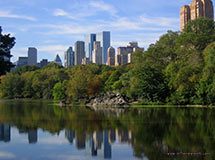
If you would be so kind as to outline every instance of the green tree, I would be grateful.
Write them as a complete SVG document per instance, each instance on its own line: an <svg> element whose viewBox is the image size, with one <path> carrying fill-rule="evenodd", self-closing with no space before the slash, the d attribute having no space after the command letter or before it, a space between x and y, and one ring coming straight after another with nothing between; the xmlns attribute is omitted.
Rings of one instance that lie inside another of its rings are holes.
<svg viewBox="0 0 215 160"><path fill-rule="evenodd" d="M10 58L12 57L10 50L14 47L15 43L15 38L10 36L10 34L4 35L2 34L2 30L0 25L0 76L6 74L6 72L9 72L10 70L14 65L10 62Z"/></svg>
<svg viewBox="0 0 215 160"><path fill-rule="evenodd" d="M203 103L204 104L215 104L215 77L214 72L215 74L215 44L213 41L204 51L204 66L202 75L198 89L198 98L202 101L199 101Z"/></svg>
<svg viewBox="0 0 215 160"><path fill-rule="evenodd" d="M66 100L66 90L65 83L57 82L59 83L56 83L53 89L53 94L54 100L57 100L62 101Z"/></svg>
<svg viewBox="0 0 215 160"><path fill-rule="evenodd" d="M9 74L5 75L7 76L2 76L1 78L0 89L2 97L9 98L22 98L22 91L24 84L24 83L20 75L16 74L9 73Z"/></svg>
<svg viewBox="0 0 215 160"><path fill-rule="evenodd" d="M202 51L211 43L215 41L215 24L214 20L209 19L205 18L200 18L189 22L182 33L181 34L177 41L178 45L180 46L184 46L187 48L193 47L194 48L198 51Z"/></svg>

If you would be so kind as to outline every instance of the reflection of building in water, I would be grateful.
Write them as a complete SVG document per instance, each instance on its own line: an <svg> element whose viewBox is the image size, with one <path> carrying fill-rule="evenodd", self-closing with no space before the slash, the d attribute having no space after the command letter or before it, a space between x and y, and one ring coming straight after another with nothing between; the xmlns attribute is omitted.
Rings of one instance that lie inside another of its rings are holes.
<svg viewBox="0 0 215 160"><path fill-rule="evenodd" d="M31 129L33 130L29 130L28 133L28 138L29 144L33 144L37 143L38 136L37 129Z"/></svg>
<svg viewBox="0 0 215 160"><path fill-rule="evenodd" d="M6 124L0 124L0 141L9 142L10 142L11 137L10 130L10 125Z"/></svg>
<svg viewBox="0 0 215 160"><path fill-rule="evenodd" d="M116 140L116 133L115 129L111 129L109 132L109 137L110 143L114 143Z"/></svg>
<svg viewBox="0 0 215 160"><path fill-rule="evenodd" d="M116 133L117 131L117 137L119 142L122 143L130 143L132 138L132 136L131 131L126 130L122 129L117 129Z"/></svg>
<svg viewBox="0 0 215 160"><path fill-rule="evenodd" d="M84 130L83 132L79 133L81 132L77 133L78 132L75 133L76 139L76 145L77 149L81 150L79 149L85 149L86 145L85 143L86 139L86 134Z"/></svg>
<svg viewBox="0 0 215 160"><path fill-rule="evenodd" d="M104 132L104 158L106 159L110 159L111 157L111 146L109 142L109 139L108 132L106 129Z"/></svg>
<svg viewBox="0 0 215 160"><path fill-rule="evenodd" d="M97 149L101 149L103 140L103 132L101 131L95 131L93 134L93 140L95 143Z"/></svg>
<svg viewBox="0 0 215 160"><path fill-rule="evenodd" d="M75 136L75 132L71 130L67 130L66 128L65 133L65 138L70 142L68 143L73 144L73 141Z"/></svg>
<svg viewBox="0 0 215 160"><path fill-rule="evenodd" d="M92 137L92 142L91 146L92 144L91 149L91 155L93 156L97 156L97 149L94 139Z"/></svg>

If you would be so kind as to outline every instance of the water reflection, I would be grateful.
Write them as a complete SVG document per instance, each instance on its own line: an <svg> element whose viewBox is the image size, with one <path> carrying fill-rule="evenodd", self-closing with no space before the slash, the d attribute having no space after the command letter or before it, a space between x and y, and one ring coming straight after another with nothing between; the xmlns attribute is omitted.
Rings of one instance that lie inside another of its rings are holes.
<svg viewBox="0 0 215 160"><path fill-rule="evenodd" d="M62 109L53 106L44 102L0 102L0 150L5 149L7 143L7 152L13 152L14 155L18 156L17 150L13 151L14 145L19 148L19 159L110 159L146 159L150 160L159 159L206 159L210 160L215 159L215 112L213 109L163 108L133 109L114 111L94 111L84 108ZM24 138L27 140L31 151L34 153L34 157L26 157L21 153L25 151L26 144L22 143ZM38 157L39 155L44 157Z"/></svg>
<svg viewBox="0 0 215 160"><path fill-rule="evenodd" d="M11 138L10 132L11 134L10 129L10 125L6 124L0 124L0 141L9 142L10 142Z"/></svg>

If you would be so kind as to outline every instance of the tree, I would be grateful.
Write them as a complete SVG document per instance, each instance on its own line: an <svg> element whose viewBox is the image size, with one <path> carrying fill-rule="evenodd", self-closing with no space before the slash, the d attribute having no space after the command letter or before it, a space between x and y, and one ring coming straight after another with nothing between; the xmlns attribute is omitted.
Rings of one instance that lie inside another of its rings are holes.
<svg viewBox="0 0 215 160"><path fill-rule="evenodd" d="M10 50L14 47L15 43L15 39L14 37L10 37L10 34L4 35L2 34L2 30L0 25L0 76L6 74L6 72L9 72L10 70L13 66L14 65L10 62L10 58L12 57L10 53Z"/></svg>
<svg viewBox="0 0 215 160"><path fill-rule="evenodd" d="M198 96L201 101L200 102L204 104L215 104L215 74L214 76L215 70L215 42L212 42L204 51L204 66L202 75L198 89Z"/></svg>
<svg viewBox="0 0 215 160"><path fill-rule="evenodd" d="M66 91L65 84L60 82L56 83L53 89L53 94L54 100L64 101L66 98Z"/></svg>
<svg viewBox="0 0 215 160"><path fill-rule="evenodd" d="M211 43L215 41L215 24L214 20L209 19L205 18L199 18L195 20L189 22L182 33L181 34L177 41L178 45L183 47L184 46L188 48L192 47L196 49L198 51L202 51Z"/></svg>
<svg viewBox="0 0 215 160"><path fill-rule="evenodd" d="M165 81L165 77L160 68L156 68L149 64L148 63L144 64L144 60L143 59L145 58L143 54L138 52L134 54L134 66L132 70L131 69L130 86L130 93L133 98L138 99L142 99L149 102L164 102L169 93L168 90L167 82Z"/></svg>

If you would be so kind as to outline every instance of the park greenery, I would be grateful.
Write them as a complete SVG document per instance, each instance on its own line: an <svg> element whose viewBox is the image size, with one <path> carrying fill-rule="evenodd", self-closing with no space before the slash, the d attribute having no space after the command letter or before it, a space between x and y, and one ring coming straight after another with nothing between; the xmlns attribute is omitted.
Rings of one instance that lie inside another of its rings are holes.
<svg viewBox="0 0 215 160"><path fill-rule="evenodd" d="M4 74L6 74L7 71L8 73L13 66L13 64L9 61L12 56L11 57L10 50L14 47L15 43L15 38L10 36L10 34L2 34L2 29L0 25L0 76Z"/></svg>
<svg viewBox="0 0 215 160"><path fill-rule="evenodd" d="M0 94L1 98L22 98L51 99L62 100L70 102L75 101L86 100L92 97L110 92L119 93L127 98L131 101L138 101L145 104L163 104L167 103L172 104L179 104L183 105L188 104L211 105L215 104L215 21L203 18L198 19L190 22L186 27L183 32L177 32L169 31L165 34L154 44L150 45L146 52L135 52L132 56L132 63L127 65L115 67L111 67L103 65L97 65L93 64L77 66L65 69L53 63L41 69L34 67L29 67L20 68L1 77Z"/></svg>

